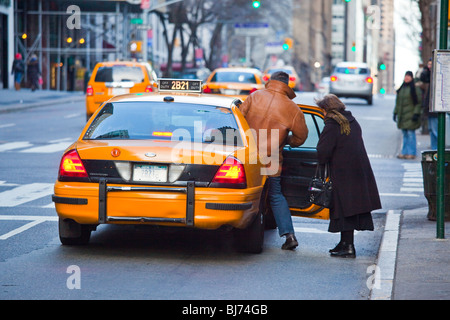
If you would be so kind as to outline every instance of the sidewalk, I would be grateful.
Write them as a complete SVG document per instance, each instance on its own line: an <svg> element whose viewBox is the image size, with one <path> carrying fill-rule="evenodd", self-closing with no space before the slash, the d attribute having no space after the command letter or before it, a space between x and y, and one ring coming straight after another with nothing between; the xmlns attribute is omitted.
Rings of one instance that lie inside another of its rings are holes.
<svg viewBox="0 0 450 320"><path fill-rule="evenodd" d="M377 264L380 277L378 285L371 292L370 300L450 300L450 242L448 234L450 234L450 222L445 222L446 239L436 239L436 222L427 220L428 207L409 210L388 211L385 229L379 252ZM421 161L421 151L429 149L429 135L421 135L417 129L418 156L415 161Z"/></svg>
<svg viewBox="0 0 450 320"><path fill-rule="evenodd" d="M12 89L0 89L0 113L10 112L37 107L61 103L80 102L84 101L85 97L84 92L70 92L47 90L37 90L33 92L29 89L22 89L19 91Z"/></svg>

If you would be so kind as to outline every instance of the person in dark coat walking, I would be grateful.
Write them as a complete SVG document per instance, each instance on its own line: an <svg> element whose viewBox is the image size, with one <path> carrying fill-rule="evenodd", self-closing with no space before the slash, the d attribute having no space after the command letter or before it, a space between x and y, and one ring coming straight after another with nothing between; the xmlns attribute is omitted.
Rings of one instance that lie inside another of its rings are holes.
<svg viewBox="0 0 450 320"><path fill-rule="evenodd" d="M430 137L431 149L437 150L438 121L437 113L431 112L429 111L431 106L431 86L430 86L432 71L432 64L433 62L431 57L426 66L421 74L420 79L424 84L424 91L423 95L422 104L424 114L427 114L428 122L428 126Z"/></svg>
<svg viewBox="0 0 450 320"><path fill-rule="evenodd" d="M20 53L15 54L15 59L13 63L12 70L11 74L14 74L14 82L15 88L17 91L21 89L21 83L25 69L25 64Z"/></svg>
<svg viewBox="0 0 450 320"><path fill-rule="evenodd" d="M329 232L341 232L341 240L337 246L329 251L332 257L357 257L354 245L354 230L374 230L371 211L382 208L376 182L364 144L360 125L349 111L345 110L345 105L334 94L328 94L323 99L316 101L317 105L324 110L325 118L325 125L318 142L317 149L319 163L323 165L329 164L331 181L333 186L333 201L330 216Z"/></svg>
<svg viewBox="0 0 450 320"><path fill-rule="evenodd" d="M36 55L32 55L30 60L28 64L27 73L28 78L32 91L34 91L39 88L39 80L41 73L37 56Z"/></svg>

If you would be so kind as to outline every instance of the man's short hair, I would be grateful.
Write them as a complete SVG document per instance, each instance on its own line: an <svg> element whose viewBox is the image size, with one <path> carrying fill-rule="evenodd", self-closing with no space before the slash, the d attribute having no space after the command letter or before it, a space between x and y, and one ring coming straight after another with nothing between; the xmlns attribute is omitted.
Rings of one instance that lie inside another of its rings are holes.
<svg viewBox="0 0 450 320"><path fill-rule="evenodd" d="M280 71L278 71L273 73L270 79L280 81L288 85L289 83L289 76L286 72Z"/></svg>

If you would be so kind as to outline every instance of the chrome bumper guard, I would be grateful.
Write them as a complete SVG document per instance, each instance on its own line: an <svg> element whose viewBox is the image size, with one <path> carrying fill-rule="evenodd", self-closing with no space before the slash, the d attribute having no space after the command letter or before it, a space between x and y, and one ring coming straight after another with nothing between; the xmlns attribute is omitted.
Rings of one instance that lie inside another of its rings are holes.
<svg viewBox="0 0 450 320"><path fill-rule="evenodd" d="M115 222L119 221L130 222L160 222L183 223L190 227L194 227L194 216L195 194L195 183L192 181L187 182L187 187L143 187L139 186L133 187L107 186L107 179L100 179L99 184L99 223L104 224L108 222ZM168 218L146 217L119 217L107 216L107 196L108 192L128 192L126 191L151 192L167 192L184 193L187 195L186 202L186 218Z"/></svg>

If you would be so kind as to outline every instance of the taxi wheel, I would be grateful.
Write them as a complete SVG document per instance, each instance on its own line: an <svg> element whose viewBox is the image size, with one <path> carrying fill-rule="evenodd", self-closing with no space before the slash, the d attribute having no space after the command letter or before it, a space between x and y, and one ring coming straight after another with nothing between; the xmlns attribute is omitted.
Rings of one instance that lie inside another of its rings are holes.
<svg viewBox="0 0 450 320"><path fill-rule="evenodd" d="M236 249L240 252L253 253L261 253L263 249L266 212L266 204L267 192L265 187L262 194L265 195L261 197L259 210L252 223L245 229L235 229L234 237L235 245Z"/></svg>
<svg viewBox="0 0 450 320"><path fill-rule="evenodd" d="M63 219L59 218L59 234L60 240L63 245L85 245L89 242L92 229L91 225L82 225L70 219Z"/></svg>

